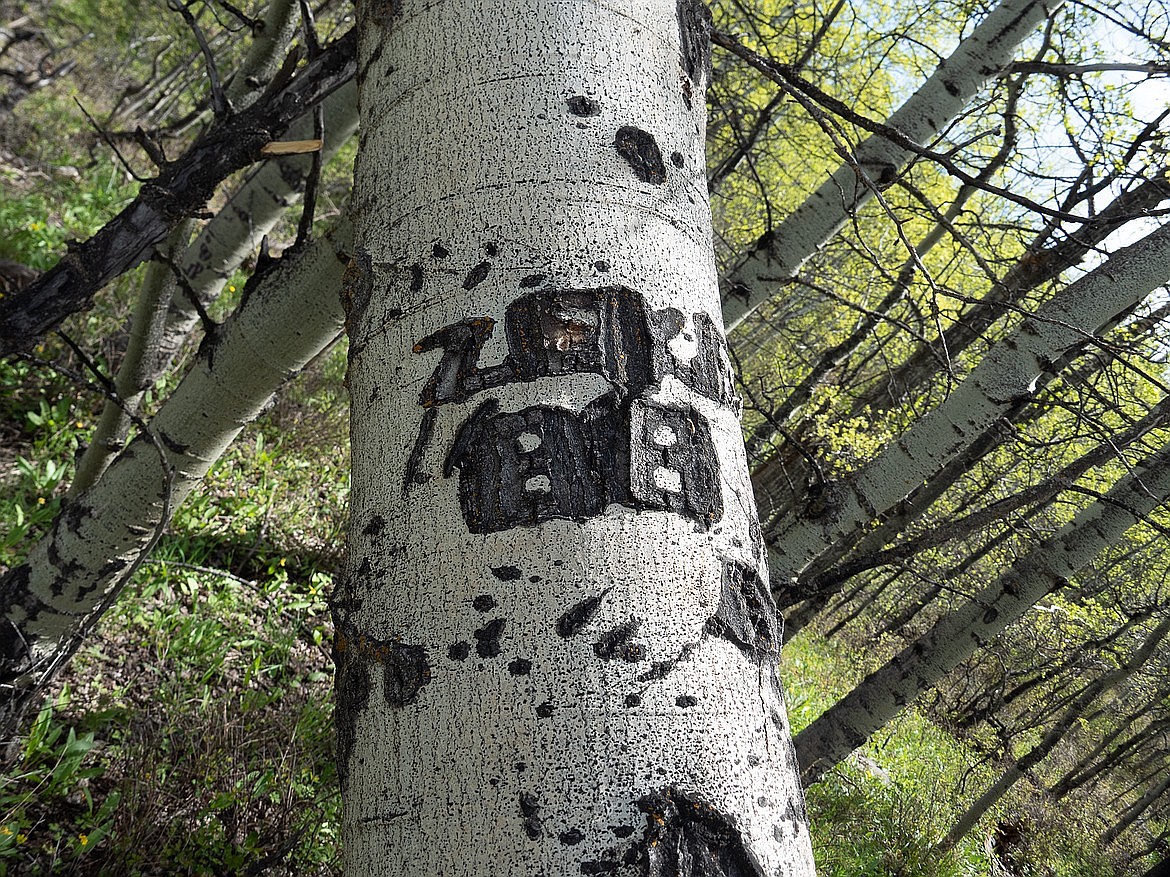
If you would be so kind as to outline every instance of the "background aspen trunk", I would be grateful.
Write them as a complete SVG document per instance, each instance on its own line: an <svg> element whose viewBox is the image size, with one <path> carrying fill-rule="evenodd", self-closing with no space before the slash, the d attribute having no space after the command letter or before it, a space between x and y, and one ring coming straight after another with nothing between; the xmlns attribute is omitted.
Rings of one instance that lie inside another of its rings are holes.
<svg viewBox="0 0 1170 877"><path fill-rule="evenodd" d="M707 12L699 3L655 0L623 4L522 2L362 4L359 11L362 133L353 199L357 253L347 282L353 470L347 573L335 596L338 735L348 873L417 875L590 874L811 875L813 868L802 798L776 673L779 642L721 322L707 202L703 143L708 55Z"/></svg>

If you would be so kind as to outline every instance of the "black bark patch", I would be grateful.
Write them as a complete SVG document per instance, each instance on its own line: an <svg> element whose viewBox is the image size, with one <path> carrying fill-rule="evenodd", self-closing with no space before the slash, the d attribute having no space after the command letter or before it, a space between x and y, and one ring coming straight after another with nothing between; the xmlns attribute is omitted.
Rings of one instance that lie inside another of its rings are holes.
<svg viewBox="0 0 1170 877"><path fill-rule="evenodd" d="M594 651L598 658L605 660L620 659L631 663L643 660L645 656L645 649L644 645L632 641L643 623L642 619L631 617L628 621L610 630L593 645Z"/></svg>
<svg viewBox="0 0 1170 877"><path fill-rule="evenodd" d="M451 660L458 661L464 661L470 654L470 646L468 642L461 641L451 645L448 649L448 656Z"/></svg>
<svg viewBox="0 0 1170 877"><path fill-rule="evenodd" d="M166 448L176 454L183 455L187 452L190 446L175 439L166 432L161 430L158 435L160 441Z"/></svg>
<svg viewBox="0 0 1170 877"><path fill-rule="evenodd" d="M59 514L67 531L75 535L80 535L80 531L83 524L93 513L92 506L66 497L62 499Z"/></svg>
<svg viewBox="0 0 1170 877"><path fill-rule="evenodd" d="M688 360L678 361L664 344L656 350L655 375L659 378L669 373L698 393L724 405L738 406L739 399L735 389L735 378L725 338L710 316L704 312L697 312L692 319L695 335L696 353ZM668 342L683 333L687 319L674 307L652 313L653 333Z"/></svg>
<svg viewBox="0 0 1170 877"><path fill-rule="evenodd" d="M615 860L590 860L584 861L580 864L580 873L587 875L595 875L613 873L617 871L620 867L620 863Z"/></svg>
<svg viewBox="0 0 1170 877"><path fill-rule="evenodd" d="M676 705L683 708L693 707L699 704L698 698L692 695L681 695L676 698Z"/></svg>
<svg viewBox="0 0 1170 877"><path fill-rule="evenodd" d="M623 126L616 131L614 146L618 153L629 165L637 178L643 182L659 185L665 182L666 171L661 152L653 136L647 132L634 126Z"/></svg>
<svg viewBox="0 0 1170 877"><path fill-rule="evenodd" d="M508 665L508 670L511 675L516 676L526 676L530 674L532 665L531 660L524 658L514 658Z"/></svg>
<svg viewBox="0 0 1170 877"><path fill-rule="evenodd" d="M474 598L472 602L473 608L480 612L486 612L490 611L498 605L494 597L488 594L481 594Z"/></svg>
<svg viewBox="0 0 1170 877"><path fill-rule="evenodd" d="M526 276L520 280L519 285L522 288L533 288L541 285L547 279L547 275L540 273L535 273Z"/></svg>
<svg viewBox="0 0 1170 877"><path fill-rule="evenodd" d="M418 293L422 291L424 283L424 273L422 265L416 263L410 266L411 279L409 288L412 293Z"/></svg>
<svg viewBox="0 0 1170 877"><path fill-rule="evenodd" d="M540 805L536 796L529 793L521 793L519 799L520 810L523 817L523 827L528 837L534 840L539 839L542 834L542 821L539 815Z"/></svg>
<svg viewBox="0 0 1170 877"><path fill-rule="evenodd" d="M432 248L432 256L437 259L444 259L450 255L449 251L440 243L436 242Z"/></svg>
<svg viewBox="0 0 1170 877"><path fill-rule="evenodd" d="M348 334L353 335L367 308L371 299L373 290L373 272L372 261L367 253L359 251L353 255L343 274L340 295L345 317L345 327Z"/></svg>
<svg viewBox="0 0 1170 877"><path fill-rule="evenodd" d="M592 264L595 270L601 273L606 273L610 271L611 267L610 263L604 260L597 260Z"/></svg>
<svg viewBox="0 0 1170 877"><path fill-rule="evenodd" d="M596 596L589 597L575 604L560 617L556 624L557 633L564 638L569 638L579 633L588 623L596 612L601 602L612 588L607 588Z"/></svg>
<svg viewBox="0 0 1170 877"><path fill-rule="evenodd" d="M583 95L575 95L567 99L567 103L570 113L579 117L586 117L595 116L600 113L600 104L595 100Z"/></svg>
<svg viewBox="0 0 1170 877"><path fill-rule="evenodd" d="M522 571L514 566L506 565L498 567L492 567L491 572L496 578L502 581L518 581L522 576Z"/></svg>
<svg viewBox="0 0 1170 877"><path fill-rule="evenodd" d="M496 256L498 253L498 245L494 242L489 242L484 245L484 251L487 256L492 257Z"/></svg>
<svg viewBox="0 0 1170 877"><path fill-rule="evenodd" d="M385 530L386 522L383 516L379 515L374 515L362 531L364 535L371 536L375 536L380 534Z"/></svg>
<svg viewBox="0 0 1170 877"><path fill-rule="evenodd" d="M537 706L536 711L536 715L541 718L548 718L552 716L555 708L551 702L545 701Z"/></svg>
<svg viewBox="0 0 1170 877"><path fill-rule="evenodd" d="M676 7L680 38L680 62L682 69L693 86L700 86L704 76L709 80L711 71L711 49L710 38L712 19L710 11L702 0L678 0Z"/></svg>
<svg viewBox="0 0 1170 877"><path fill-rule="evenodd" d="M722 587L719 605L715 613L706 623L705 629L708 634L728 640L752 660L761 661L778 653L781 641L780 626L774 601L770 591L760 579L755 570L738 563L725 562L723 568Z"/></svg>
<svg viewBox="0 0 1170 877"><path fill-rule="evenodd" d="M677 151L673 151L670 156L671 162L678 168L683 168L685 163L683 155Z"/></svg>
<svg viewBox="0 0 1170 877"><path fill-rule="evenodd" d="M463 289L470 290L482 282L488 275L491 269L491 263L484 261L473 267L466 277L463 283Z"/></svg>
<svg viewBox="0 0 1170 877"><path fill-rule="evenodd" d="M380 667L384 698L390 705L401 707L413 703L422 687L430 681L431 673L427 652L421 646L404 644L393 640L382 640L362 634L338 622L333 645L335 678L339 772L344 780L348 776L349 764L356 732L356 719L368 704L376 667Z"/></svg>
<svg viewBox="0 0 1170 877"><path fill-rule="evenodd" d="M631 836L634 832L634 826L626 825L620 825L618 826L610 826L610 829L616 837L624 839Z"/></svg>
<svg viewBox="0 0 1170 877"><path fill-rule="evenodd" d="M502 652L499 640L506 624L505 619L492 619L484 627L472 632L477 641L476 646L476 651L479 656L485 658L497 657Z"/></svg>
<svg viewBox="0 0 1170 877"><path fill-rule="evenodd" d="M956 83L951 80L944 80L944 89L953 97L958 97L961 93L961 89Z"/></svg>
<svg viewBox="0 0 1170 877"><path fill-rule="evenodd" d="M578 829L574 828L560 833L558 837L562 844L569 846L573 846L581 842L585 836L583 832Z"/></svg>
<svg viewBox="0 0 1170 877"><path fill-rule="evenodd" d="M660 661L653 661L649 670L637 677L638 682L649 682L661 680L670 674L681 661L688 660L697 647L698 643L691 643L684 646L676 657Z"/></svg>
<svg viewBox="0 0 1170 877"><path fill-rule="evenodd" d="M628 708L634 708L640 706L642 702L642 697L636 694L628 694L624 700L624 705Z"/></svg>
<svg viewBox="0 0 1170 877"><path fill-rule="evenodd" d="M729 817L695 794L668 787L639 799L638 806L647 816L643 839L635 846L641 877L764 877L765 871L745 843L742 834Z"/></svg>

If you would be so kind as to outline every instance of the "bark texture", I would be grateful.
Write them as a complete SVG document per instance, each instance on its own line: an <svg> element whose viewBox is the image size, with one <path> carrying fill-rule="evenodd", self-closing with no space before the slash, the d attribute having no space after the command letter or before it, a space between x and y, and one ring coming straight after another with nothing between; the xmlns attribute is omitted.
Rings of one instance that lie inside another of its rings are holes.
<svg viewBox="0 0 1170 877"><path fill-rule="evenodd" d="M699 3L652 0L612 6L579 0L517 2L363 4L360 8L361 135L354 204L357 252L346 290L354 466L348 568L335 597L338 735L348 873L366 875L810 875L814 868L776 670L778 640L720 317L704 172L708 13Z"/></svg>

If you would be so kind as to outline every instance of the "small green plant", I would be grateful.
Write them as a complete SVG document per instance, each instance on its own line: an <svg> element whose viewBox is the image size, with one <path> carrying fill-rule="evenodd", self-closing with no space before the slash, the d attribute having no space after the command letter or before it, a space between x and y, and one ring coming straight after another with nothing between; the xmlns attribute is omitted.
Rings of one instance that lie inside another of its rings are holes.
<svg viewBox="0 0 1170 877"><path fill-rule="evenodd" d="M22 872L29 861L42 860L47 853L54 862L76 862L90 854L110 832L119 797L115 794L96 802L91 790L91 781L103 774L103 767L92 755L95 748L95 735L91 732L78 733L75 727L61 723L56 713L69 705L70 695L66 687L54 702L42 708L29 728L14 769L0 780L0 874Z"/></svg>

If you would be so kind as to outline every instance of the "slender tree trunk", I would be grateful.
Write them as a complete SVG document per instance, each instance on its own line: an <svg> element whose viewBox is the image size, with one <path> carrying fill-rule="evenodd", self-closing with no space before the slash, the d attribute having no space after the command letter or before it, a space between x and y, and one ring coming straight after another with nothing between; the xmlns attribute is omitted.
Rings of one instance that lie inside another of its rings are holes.
<svg viewBox="0 0 1170 877"><path fill-rule="evenodd" d="M362 136L355 181L356 265L347 283L353 470L348 561L335 598L338 741L347 873L365 875L812 875L811 849L776 671L778 638L720 319L703 161L708 44L706 9L691 0L652 0L616 7L587 0L436 3L359 4Z"/></svg>
<svg viewBox="0 0 1170 877"><path fill-rule="evenodd" d="M847 482L835 487L821 515L791 516L771 542L770 563L774 586L781 590L812 565L823 567L822 557L839 557L860 539L864 527L890 510L917 488L933 478L1003 416L1031 396L1053 363L1081 346L1170 279L1170 225L1165 225L1120 252L1095 270L1071 284L989 351L967 378L942 403L915 424ZM782 602L804 597L801 593Z"/></svg>
<svg viewBox="0 0 1170 877"><path fill-rule="evenodd" d="M1012 312L1012 306L1040 284L1054 280L1064 271L1079 264L1111 234L1134 218L1155 208L1170 195L1170 181L1166 169L1160 169L1154 176L1132 190L1122 194L1061 241L1046 248L1038 242L977 302L971 303L937 343L920 346L903 362L866 393L861 395L853 407L852 416L858 416L868 408L884 408L921 390L939 371L940 362L956 358L985 333L998 320Z"/></svg>
<svg viewBox="0 0 1170 877"><path fill-rule="evenodd" d="M1170 497L1170 444L1140 463L1102 498L1081 511L1073 520L1017 561L995 582L977 596L938 621L929 631L869 676L798 735L796 743L805 783L815 782L925 691L1055 588L1062 585L1108 546L1117 541L1131 526Z"/></svg>
<svg viewBox="0 0 1170 877"><path fill-rule="evenodd" d="M1150 714L1156 706L1170 691L1164 686L1157 691L1155 697L1148 700L1137 710L1130 713L1089 752L1050 789L1049 793L1054 800L1060 800L1076 789L1090 782L1125 759L1132 753L1144 746L1161 732L1170 728L1170 717L1161 718L1133 734L1106 754L1113 742L1140 718Z"/></svg>
<svg viewBox="0 0 1170 877"><path fill-rule="evenodd" d="M27 706L72 653L104 609L110 604L173 512L242 429L267 405L276 390L338 335L341 307L335 296L342 275L341 249L348 244L348 228L342 228L333 240L325 238L307 250L279 262L254 280L248 296L150 423L150 432L135 439L91 489L67 500L49 532L24 561L0 577L0 739L13 735Z"/></svg>
<svg viewBox="0 0 1170 877"><path fill-rule="evenodd" d="M98 479L112 460L125 446L133 417L139 413L146 392L161 375L155 352L165 327L169 301L173 290L172 269L165 263L173 258L176 249L185 244L191 232L192 223L188 221L179 225L160 249L160 257L148 264L143 273L130 322L130 335L124 354L113 381L115 398L107 399L89 444L77 462L74 476L67 494L71 498L90 488Z"/></svg>
<svg viewBox="0 0 1170 877"><path fill-rule="evenodd" d="M1170 791L1170 773L1159 782L1151 786L1141 798L1123 811L1115 823L1101 835L1101 842L1104 847L1110 845L1159 799Z"/></svg>
<svg viewBox="0 0 1170 877"><path fill-rule="evenodd" d="M119 399L106 401L94 438L79 462L71 495L86 489L98 479L129 434L130 416L137 413L144 393L165 374L199 322L199 310L209 308L247 257L252 255L286 212L301 199L312 162L309 155L292 155L270 159L256 169L188 244L191 222L182 223L172 241L182 240L183 247L168 247L167 263L156 261L149 265L132 321L130 344L114 381ZM356 84L349 82L324 100L321 110L327 123L320 161L325 164L357 130ZM311 113L293 123L286 135L287 140L308 139L314 133Z"/></svg>

